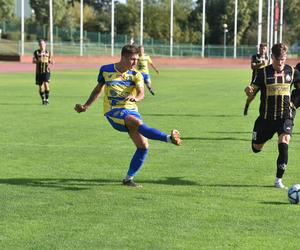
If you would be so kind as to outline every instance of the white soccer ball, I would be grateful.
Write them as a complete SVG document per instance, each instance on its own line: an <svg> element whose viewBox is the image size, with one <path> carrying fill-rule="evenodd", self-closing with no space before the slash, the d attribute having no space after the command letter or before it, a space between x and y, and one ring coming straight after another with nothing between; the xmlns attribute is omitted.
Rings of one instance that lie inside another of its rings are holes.
<svg viewBox="0 0 300 250"><path fill-rule="evenodd" d="M288 199L291 204L298 204L300 200L300 184L296 184L292 186L288 189Z"/></svg>

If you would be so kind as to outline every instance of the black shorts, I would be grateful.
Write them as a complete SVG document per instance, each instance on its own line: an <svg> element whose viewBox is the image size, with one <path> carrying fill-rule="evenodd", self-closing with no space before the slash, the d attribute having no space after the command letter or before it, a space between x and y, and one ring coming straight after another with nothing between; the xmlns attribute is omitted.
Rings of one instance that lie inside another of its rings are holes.
<svg viewBox="0 0 300 250"><path fill-rule="evenodd" d="M36 74L36 85L41 85L45 82L48 82L49 84L50 80L50 72L45 72L47 73Z"/></svg>
<svg viewBox="0 0 300 250"><path fill-rule="evenodd" d="M262 144L272 138L275 133L279 135L285 133L290 135L292 134L293 126L294 126L293 119L290 118L277 120L266 120L260 117L258 117L254 125L252 137L252 143L255 144Z"/></svg>

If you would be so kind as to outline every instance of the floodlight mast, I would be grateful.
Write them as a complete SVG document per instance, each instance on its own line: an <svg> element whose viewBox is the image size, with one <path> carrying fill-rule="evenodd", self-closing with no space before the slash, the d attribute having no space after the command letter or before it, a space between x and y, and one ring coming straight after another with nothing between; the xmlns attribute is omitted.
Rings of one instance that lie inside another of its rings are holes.
<svg viewBox="0 0 300 250"><path fill-rule="evenodd" d="M111 56L114 56L114 0L112 0L111 3Z"/></svg>
<svg viewBox="0 0 300 250"><path fill-rule="evenodd" d="M238 57L237 56L236 54L237 46L237 16L238 12L237 14L238 10L238 0L235 0L235 17L234 21L235 19L234 24L234 58Z"/></svg>
<svg viewBox="0 0 300 250"><path fill-rule="evenodd" d="M80 3L80 56L83 56L83 0L81 0Z"/></svg>
<svg viewBox="0 0 300 250"><path fill-rule="evenodd" d="M140 45L143 45L143 21L144 23L143 18L143 14L144 16L143 11L144 5L143 0L141 0L140 13Z"/></svg>
<svg viewBox="0 0 300 250"><path fill-rule="evenodd" d="M224 34L224 58L226 58L226 49L227 51L226 44L226 34L228 31L227 27L229 26L225 23L223 24Z"/></svg>
<svg viewBox="0 0 300 250"><path fill-rule="evenodd" d="M52 56L54 54L53 47L53 0L49 0L49 8L50 24L50 28L49 32L50 38L50 55Z"/></svg>
<svg viewBox="0 0 300 250"><path fill-rule="evenodd" d="M274 39L273 31L274 29L274 0L271 0L271 14L270 29L270 40L269 53L271 56L271 50L273 45Z"/></svg>
<svg viewBox="0 0 300 250"><path fill-rule="evenodd" d="M283 25L283 10L284 0L281 0L280 3L280 22L279 27L280 25L279 36L279 42L282 43L282 39Z"/></svg>
<svg viewBox="0 0 300 250"><path fill-rule="evenodd" d="M259 0L258 11L258 33L257 48L258 50L260 43L261 45L262 39L262 15L263 5L263 1L261 0Z"/></svg>
<svg viewBox="0 0 300 250"><path fill-rule="evenodd" d="M170 57L173 57L173 20L174 4L174 0L171 0L170 3Z"/></svg>
<svg viewBox="0 0 300 250"><path fill-rule="evenodd" d="M23 27L25 26L24 23L24 0L22 0L21 3L21 56L25 55L24 54L24 43L25 39L24 32L25 28Z"/></svg>
<svg viewBox="0 0 300 250"><path fill-rule="evenodd" d="M202 58L204 58L205 54L205 29L206 9L205 10L206 6L206 0L203 0L203 7L202 22Z"/></svg>

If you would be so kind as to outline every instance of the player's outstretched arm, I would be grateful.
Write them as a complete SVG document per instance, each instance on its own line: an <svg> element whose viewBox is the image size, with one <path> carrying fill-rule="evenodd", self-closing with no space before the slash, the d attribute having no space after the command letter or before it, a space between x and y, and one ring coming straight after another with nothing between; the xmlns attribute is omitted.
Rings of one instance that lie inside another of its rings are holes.
<svg viewBox="0 0 300 250"><path fill-rule="evenodd" d="M159 70L157 68L154 64L155 63L152 63L150 64L152 68L156 71L157 74L159 74Z"/></svg>
<svg viewBox="0 0 300 250"><path fill-rule="evenodd" d="M88 99L85 104L76 104L74 108L75 111L79 113L84 112L88 109L97 98L101 92L102 89L104 85L105 84L97 84L91 93Z"/></svg>

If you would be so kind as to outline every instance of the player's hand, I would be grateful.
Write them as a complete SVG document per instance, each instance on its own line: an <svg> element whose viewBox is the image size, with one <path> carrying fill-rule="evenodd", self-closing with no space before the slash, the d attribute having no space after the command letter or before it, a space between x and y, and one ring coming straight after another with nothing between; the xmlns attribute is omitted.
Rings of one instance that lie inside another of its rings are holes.
<svg viewBox="0 0 300 250"><path fill-rule="evenodd" d="M79 113L84 112L88 109L87 108L85 105L77 104L76 104L74 108L75 111Z"/></svg>
<svg viewBox="0 0 300 250"><path fill-rule="evenodd" d="M156 72L159 76L160 71L159 73L159 70L156 70Z"/></svg>
<svg viewBox="0 0 300 250"><path fill-rule="evenodd" d="M138 98L137 98L134 96L131 95L126 98L126 99L132 102L138 102Z"/></svg>
<svg viewBox="0 0 300 250"><path fill-rule="evenodd" d="M250 97L254 95L254 90L255 90L253 86L249 85L250 86L247 86L244 90L247 96Z"/></svg>

